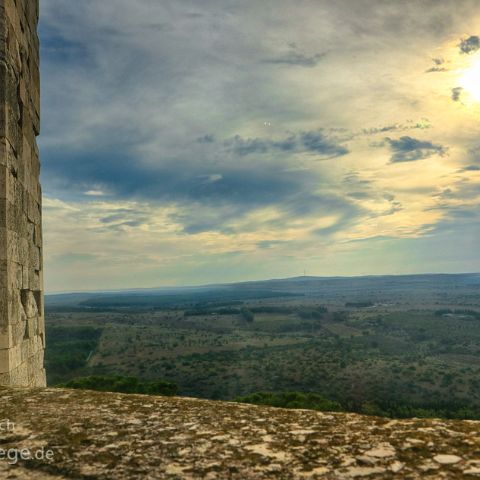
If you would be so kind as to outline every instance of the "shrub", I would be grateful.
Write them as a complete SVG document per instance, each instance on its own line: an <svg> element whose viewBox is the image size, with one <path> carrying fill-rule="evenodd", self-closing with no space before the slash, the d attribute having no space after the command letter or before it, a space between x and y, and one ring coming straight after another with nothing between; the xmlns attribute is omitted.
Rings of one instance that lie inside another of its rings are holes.
<svg viewBox="0 0 480 480"><path fill-rule="evenodd" d="M134 377L112 376L90 376L88 377L81 377L73 379L62 385L61 387L109 392L129 393L172 396L178 393L178 386L168 381L161 380L149 381L143 381Z"/></svg>
<svg viewBox="0 0 480 480"><path fill-rule="evenodd" d="M341 411L342 407L339 403L329 400L318 394L314 393L290 392L273 393L269 392L258 392L247 396L236 398L237 402L261 405L267 405L276 407L298 409L310 409L322 411Z"/></svg>

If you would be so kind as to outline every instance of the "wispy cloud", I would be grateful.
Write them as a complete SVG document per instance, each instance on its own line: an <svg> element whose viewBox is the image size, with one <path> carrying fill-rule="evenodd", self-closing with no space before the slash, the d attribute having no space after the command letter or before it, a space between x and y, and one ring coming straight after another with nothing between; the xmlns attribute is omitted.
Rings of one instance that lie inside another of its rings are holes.
<svg viewBox="0 0 480 480"><path fill-rule="evenodd" d="M320 62L327 54L326 52L312 54L310 55L299 51L295 44L291 44L289 51L278 55L278 56L264 60L264 63L276 65L292 66L301 67L305 67L309 68L316 67Z"/></svg>

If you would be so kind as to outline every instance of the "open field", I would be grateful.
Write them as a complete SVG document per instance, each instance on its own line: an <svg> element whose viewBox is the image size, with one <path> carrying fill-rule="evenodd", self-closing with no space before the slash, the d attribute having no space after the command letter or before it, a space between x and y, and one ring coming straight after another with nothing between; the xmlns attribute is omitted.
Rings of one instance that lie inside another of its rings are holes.
<svg viewBox="0 0 480 480"><path fill-rule="evenodd" d="M261 285L235 286L236 294L212 290L207 297L183 294L176 300L172 292L158 302L159 293L143 295L130 305L119 299L121 294L92 295L93 301L82 297L72 304L62 305L57 296L50 305L47 298L47 372L50 385L75 377L96 374L133 376L148 380L165 379L177 384L182 395L229 399L259 391L293 391L317 392L352 409L368 406L395 404L420 405L453 405L480 408L480 276L470 275L424 279L414 278L410 283L403 277L368 277L363 285L359 279L322 285L318 279L267 282Z"/></svg>

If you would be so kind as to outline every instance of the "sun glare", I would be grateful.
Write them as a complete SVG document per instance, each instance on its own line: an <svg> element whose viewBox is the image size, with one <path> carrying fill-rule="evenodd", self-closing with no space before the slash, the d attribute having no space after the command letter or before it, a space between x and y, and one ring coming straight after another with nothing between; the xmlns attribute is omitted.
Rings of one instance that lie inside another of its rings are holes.
<svg viewBox="0 0 480 480"><path fill-rule="evenodd" d="M480 102L480 58L477 54L476 58L470 67L465 70L460 80L460 85L464 90L465 92L469 94L471 98L477 102Z"/></svg>

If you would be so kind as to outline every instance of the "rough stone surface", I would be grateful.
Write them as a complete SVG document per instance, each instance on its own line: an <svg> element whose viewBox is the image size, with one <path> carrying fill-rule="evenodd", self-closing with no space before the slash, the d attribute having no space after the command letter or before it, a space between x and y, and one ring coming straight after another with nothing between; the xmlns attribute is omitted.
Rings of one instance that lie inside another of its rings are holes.
<svg viewBox="0 0 480 480"><path fill-rule="evenodd" d="M21 479L54 478L110 479L338 479L471 479L480 477L480 422L412 419L406 420L392 420L351 414L279 409L193 399L128 395L56 389L17 389L0 389L0 419L9 420L14 428L0 430L0 449L52 449L53 462L28 460L12 465L0 460L0 477Z"/></svg>
<svg viewBox="0 0 480 480"><path fill-rule="evenodd" d="M37 33L38 13L38 0L0 0L0 385L45 386L45 372L43 366L44 330L42 263L41 192L39 181L40 164L36 138L39 132L40 105L39 96L39 49Z"/></svg>

